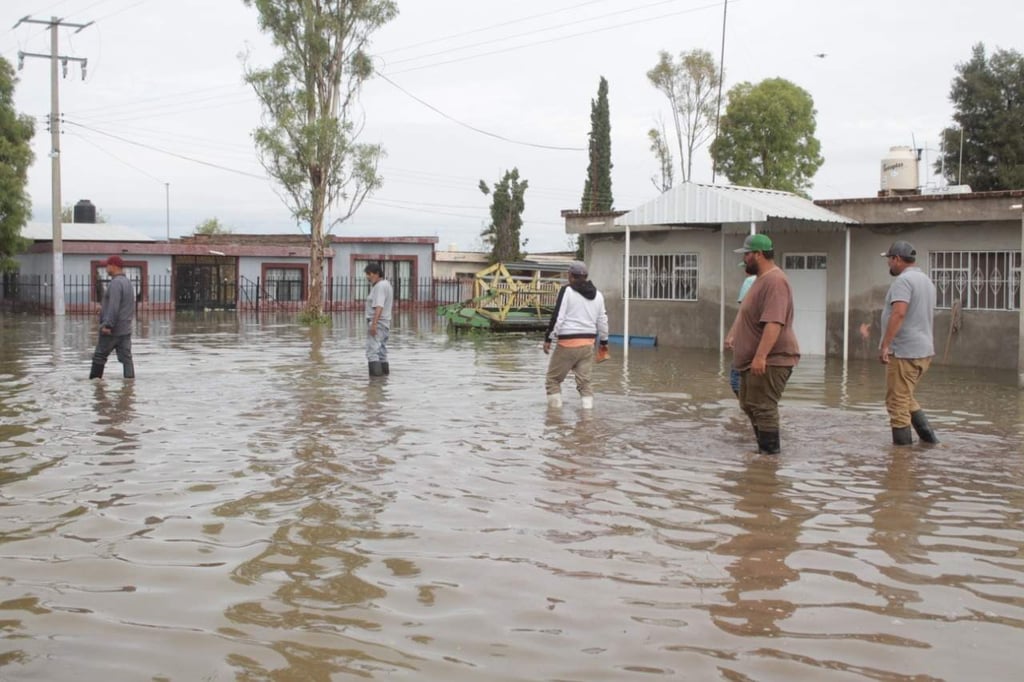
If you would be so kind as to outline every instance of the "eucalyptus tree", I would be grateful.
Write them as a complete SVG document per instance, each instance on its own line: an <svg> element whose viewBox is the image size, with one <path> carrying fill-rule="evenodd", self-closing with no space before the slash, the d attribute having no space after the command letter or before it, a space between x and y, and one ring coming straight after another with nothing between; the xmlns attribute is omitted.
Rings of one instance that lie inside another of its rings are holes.
<svg viewBox="0 0 1024 682"><path fill-rule="evenodd" d="M31 201L27 191L27 174L34 157L31 147L31 140L34 134L34 124L31 117L16 113L13 99L15 86L17 81L10 63L0 56L0 271L14 270L16 266L13 256L23 251L27 245L20 232L31 216Z"/></svg>
<svg viewBox="0 0 1024 682"><path fill-rule="evenodd" d="M397 4L391 0L242 0L258 10L260 29L269 35L279 52L279 60L268 68L253 68L247 60L245 77L261 101L264 119L253 135L264 168L279 183L282 198L298 223L308 223L310 234L310 284L304 318L311 322L324 322L324 261L327 236L332 228L353 216L367 196L383 184L377 168L384 153L381 146L357 142L362 128L358 98L363 83L375 72L368 51L372 34L398 15ZM333 210L331 223L325 227L326 216Z"/></svg>
<svg viewBox="0 0 1024 682"><path fill-rule="evenodd" d="M702 49L696 49L680 54L677 63L667 51L660 51L658 64L647 73L647 77L653 86L665 95L669 102L674 126L682 178L684 182L692 180L693 157L696 151L708 141L714 133L715 109L720 72L711 53ZM667 141L662 130L657 140L650 132L652 147L661 146L667 149ZM665 158L656 147L654 152L662 165Z"/></svg>

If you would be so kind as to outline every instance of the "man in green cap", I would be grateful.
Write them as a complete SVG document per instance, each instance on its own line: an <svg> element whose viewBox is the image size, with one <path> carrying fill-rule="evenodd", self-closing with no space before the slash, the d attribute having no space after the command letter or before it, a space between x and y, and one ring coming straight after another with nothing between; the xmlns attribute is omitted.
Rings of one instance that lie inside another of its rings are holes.
<svg viewBox="0 0 1024 682"><path fill-rule="evenodd" d="M746 273L758 276L741 304L737 317L725 344L733 350L734 365L741 375L739 397L741 407L751 420L760 453L774 455L780 452L778 404L789 378L800 357L799 348L793 329L793 297L789 282L782 270L775 264L772 240L765 234L751 234L736 252L742 253Z"/></svg>

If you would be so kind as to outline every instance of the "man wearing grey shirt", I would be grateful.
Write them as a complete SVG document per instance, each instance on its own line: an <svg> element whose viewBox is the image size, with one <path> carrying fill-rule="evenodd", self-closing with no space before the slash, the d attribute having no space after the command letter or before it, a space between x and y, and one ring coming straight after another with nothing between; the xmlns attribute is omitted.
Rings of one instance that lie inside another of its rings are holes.
<svg viewBox="0 0 1024 682"><path fill-rule="evenodd" d="M934 355L933 320L936 297L936 289L932 281L916 265L916 249L907 241L895 241L882 256L887 258L890 274L895 277L887 293L881 319L883 335L880 345L880 361L886 365L886 407L889 415L894 445L912 445L911 426L923 442L932 443L939 442L914 394L917 384L928 369Z"/></svg>
<svg viewBox="0 0 1024 682"><path fill-rule="evenodd" d="M131 345L131 338L135 309L135 296L134 287L124 274L124 262L120 256L112 255L102 263L111 278L103 295L100 316L99 338L95 349L89 379L102 378L107 359L111 352L115 351L119 362L123 365L123 377L130 380L135 377Z"/></svg>
<svg viewBox="0 0 1024 682"><path fill-rule="evenodd" d="M366 300L365 313L368 325L368 332L366 346L366 354L370 377L390 374L387 350L387 343L391 322L393 302L393 289L391 283L383 277L383 268L377 263L370 263L363 269L371 286L370 292Z"/></svg>

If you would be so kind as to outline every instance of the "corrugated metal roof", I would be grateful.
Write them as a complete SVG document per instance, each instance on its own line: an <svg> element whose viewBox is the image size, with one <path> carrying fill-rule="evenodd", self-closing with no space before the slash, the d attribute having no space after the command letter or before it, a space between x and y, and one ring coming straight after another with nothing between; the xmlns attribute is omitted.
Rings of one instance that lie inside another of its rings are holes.
<svg viewBox="0 0 1024 682"><path fill-rule="evenodd" d="M158 241L130 227L101 223L62 223L62 241L132 242L153 242ZM53 237L52 227L50 223L31 222L22 228L21 237L35 241L51 241Z"/></svg>
<svg viewBox="0 0 1024 682"><path fill-rule="evenodd" d="M673 188L651 201L636 208L615 220L615 225L703 225L736 223L767 222L773 219L848 224L857 222L819 206L804 198L788 192L733 186L706 185L687 182Z"/></svg>

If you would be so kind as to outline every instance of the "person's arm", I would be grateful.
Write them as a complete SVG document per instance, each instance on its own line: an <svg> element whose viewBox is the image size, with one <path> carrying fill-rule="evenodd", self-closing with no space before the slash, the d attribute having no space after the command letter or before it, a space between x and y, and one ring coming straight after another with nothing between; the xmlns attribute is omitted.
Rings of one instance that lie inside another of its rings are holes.
<svg viewBox="0 0 1024 682"><path fill-rule="evenodd" d="M907 301L895 301L891 304L890 315L887 326L880 347L879 360L884 364L888 363L892 353L891 348L892 343L901 328L906 316L908 305Z"/></svg>
<svg viewBox="0 0 1024 682"><path fill-rule="evenodd" d="M117 320L115 318L121 307L122 295L122 288L114 277L108 285L108 289L101 309L100 330L100 334L111 334L113 329L116 325Z"/></svg>
<svg viewBox="0 0 1024 682"><path fill-rule="evenodd" d="M781 323L769 322L764 324L762 335L750 367L752 374L757 375L761 375L765 373L768 355L778 339L783 327Z"/></svg>
<svg viewBox="0 0 1024 682"><path fill-rule="evenodd" d="M544 339L543 349L546 354L550 352L550 348L555 327L562 308L563 300L567 285L563 285L560 289L557 296L555 307L551 315Z"/></svg>
<svg viewBox="0 0 1024 682"><path fill-rule="evenodd" d="M739 310L724 340L724 348L730 350L733 348L735 335L740 319Z"/></svg>

